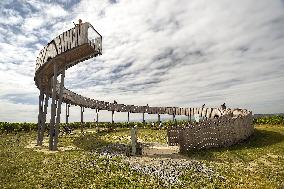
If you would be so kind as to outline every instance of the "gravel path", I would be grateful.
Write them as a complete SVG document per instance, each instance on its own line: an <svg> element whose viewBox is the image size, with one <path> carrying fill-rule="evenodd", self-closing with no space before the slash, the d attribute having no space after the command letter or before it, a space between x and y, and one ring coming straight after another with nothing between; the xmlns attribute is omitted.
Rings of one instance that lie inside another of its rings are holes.
<svg viewBox="0 0 284 189"><path fill-rule="evenodd" d="M204 176L209 177L213 176L214 172L213 170L207 167L203 164L195 160L178 159L166 158L159 158L139 157L131 157L126 159L126 162L130 165L131 169L132 169L140 173L156 177L160 180L167 186L175 184L181 185L183 183L180 179L181 176L185 174L185 172L190 170L196 172L196 173L200 173Z"/></svg>
<svg viewBox="0 0 284 189"><path fill-rule="evenodd" d="M208 178L214 177L218 175L216 172L209 168L204 164L198 161L194 160L186 159L183 155L174 154L166 156L126 156L125 151L129 150L129 146L122 144L113 144L100 148L98 151L99 154L110 159L114 157L120 157L124 163L128 164L131 169L140 173L152 176L160 180L164 186L177 185L183 185L181 178L186 172L186 171L190 171Z"/></svg>

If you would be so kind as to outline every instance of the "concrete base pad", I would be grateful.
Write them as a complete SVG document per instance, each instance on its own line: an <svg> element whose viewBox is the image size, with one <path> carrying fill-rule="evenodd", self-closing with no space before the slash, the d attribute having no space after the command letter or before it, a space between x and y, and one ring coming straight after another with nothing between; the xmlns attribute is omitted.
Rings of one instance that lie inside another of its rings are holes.
<svg viewBox="0 0 284 189"><path fill-rule="evenodd" d="M179 147L177 146L173 146L161 145L153 144L155 145L146 146L142 148L142 155L148 155L146 156L156 155L160 155L175 154L179 153Z"/></svg>

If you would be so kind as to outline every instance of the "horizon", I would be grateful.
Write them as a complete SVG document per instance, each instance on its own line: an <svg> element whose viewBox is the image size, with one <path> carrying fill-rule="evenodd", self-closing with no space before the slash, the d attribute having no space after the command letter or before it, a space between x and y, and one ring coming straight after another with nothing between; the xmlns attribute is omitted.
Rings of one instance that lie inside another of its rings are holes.
<svg viewBox="0 0 284 189"><path fill-rule="evenodd" d="M114 0L86 1L47 1L38 2L28 1L7 1L0 1L0 79L0 122L37 122L38 114L38 99L39 91L34 84L34 74L36 59L41 49L51 40L62 32L71 28L80 17L85 22L90 22L103 37L103 51L102 55L72 67L66 71L65 83L67 88L81 95L99 100L128 104L158 106L200 107L205 103L207 107L218 107L225 102L229 108L242 108L250 110L255 114L280 114L284 112L284 34L284 0L270 2L263 0L240 1L227 3L223 1L214 2L208 1L144 1L133 0L119 1ZM70 122L80 121L80 107L71 106L70 111ZM88 122L92 120L95 115L95 110L85 109L84 121ZM114 121L119 122L127 119L127 113L114 112ZM111 120L111 112L102 111L98 121ZM142 114L131 114L130 120L142 120ZM63 104L61 122L65 123L65 104ZM145 119L156 119L157 115L151 115L145 114ZM169 115L161 115L161 119L171 119ZM51 117L48 112L47 123Z"/></svg>
<svg viewBox="0 0 284 189"><path fill-rule="evenodd" d="M252 114L254 118L254 116L260 117L271 116L284 116L284 113L273 113L271 114ZM145 121L146 123L157 122L158 120L158 118L152 118L156 115L152 115L152 117L151 118L147 118L146 112L145 115ZM166 117L161 117L160 121L163 123L164 122L168 121L172 121L172 116L170 115L166 115ZM114 119L114 123L127 123L127 118L124 118L126 119L120 117L119 119ZM183 120L187 122L188 118L187 116L182 116L176 115L176 120L179 121ZM111 123L111 116L109 119L105 118L102 120L101 121L99 117L99 122L102 123ZM136 117L135 119L130 119L130 122L143 122L142 118L142 114L140 119ZM84 123L96 123L95 120L87 120L89 121L84 121ZM69 123L80 123L80 120L75 120L73 121L69 121ZM37 123L37 121L33 122L29 122L21 121L17 123ZM65 116L64 119L62 117L61 123L66 123L65 119L67 118ZM195 119L193 115L191 118L191 121L195 121ZM46 124L49 124L49 121L47 121ZM7 123L13 123L11 122L7 121L9 122ZM2 121L0 121L0 122L4 122ZM147 114L150 115L152 114Z"/></svg>

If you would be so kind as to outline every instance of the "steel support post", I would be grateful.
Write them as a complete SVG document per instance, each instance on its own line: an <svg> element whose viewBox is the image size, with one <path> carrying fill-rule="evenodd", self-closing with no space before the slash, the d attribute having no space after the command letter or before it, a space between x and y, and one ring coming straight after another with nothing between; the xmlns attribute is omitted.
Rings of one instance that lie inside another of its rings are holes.
<svg viewBox="0 0 284 189"><path fill-rule="evenodd" d="M54 141L53 150L57 150L58 139L59 131L60 118L61 110L62 99L64 83L65 73L65 68L64 68L61 74L61 80L59 92L59 97L58 101L56 118L55 131Z"/></svg>
<svg viewBox="0 0 284 189"><path fill-rule="evenodd" d="M57 66L54 62L54 73L52 85L52 96L51 113L50 125L49 140L49 150L53 150L53 146L54 140L53 142L54 136L54 127L55 121L56 107L55 103L56 99L56 93L57 77Z"/></svg>

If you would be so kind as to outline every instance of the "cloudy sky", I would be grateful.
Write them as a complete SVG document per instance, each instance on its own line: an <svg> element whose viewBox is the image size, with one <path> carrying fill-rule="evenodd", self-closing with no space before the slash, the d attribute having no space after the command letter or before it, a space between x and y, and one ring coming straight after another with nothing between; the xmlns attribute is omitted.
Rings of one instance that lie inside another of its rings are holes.
<svg viewBox="0 0 284 189"><path fill-rule="evenodd" d="M225 102L231 108L245 108L251 110L255 113L275 113L284 112L284 0L241 0L237 1L225 0L119 0L88 0L84 1L68 0L52 1L14 0L0 0L0 121L19 121L36 122L38 110L38 96L39 92L34 83L35 60L40 50L52 39L64 31L73 27L73 23L80 18L91 23L103 37L103 55L70 68L66 74L66 87L82 95L105 101L111 101L115 100L119 103L140 105L193 107L200 106L205 103L207 107L216 107ZM71 121L80 121L79 107L71 107ZM93 120L95 110L86 110L85 121ZM123 113L115 113L115 121L126 119L127 115ZM110 112L102 112L100 120L110 120ZM132 115L131 119L138 118L142 115Z"/></svg>

